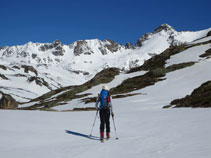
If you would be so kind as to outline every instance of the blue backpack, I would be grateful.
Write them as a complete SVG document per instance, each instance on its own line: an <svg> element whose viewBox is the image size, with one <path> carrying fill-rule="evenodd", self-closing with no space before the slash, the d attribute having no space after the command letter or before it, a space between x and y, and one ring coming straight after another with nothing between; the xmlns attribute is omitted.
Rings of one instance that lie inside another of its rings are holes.
<svg viewBox="0 0 211 158"><path fill-rule="evenodd" d="M100 94L100 109L104 109L108 108L108 102L109 92L110 91L106 90L103 89Z"/></svg>

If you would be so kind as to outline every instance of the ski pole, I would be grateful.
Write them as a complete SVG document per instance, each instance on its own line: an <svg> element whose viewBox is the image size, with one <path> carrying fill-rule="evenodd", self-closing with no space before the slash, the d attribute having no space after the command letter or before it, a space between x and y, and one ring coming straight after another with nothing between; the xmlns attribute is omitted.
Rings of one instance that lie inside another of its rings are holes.
<svg viewBox="0 0 211 158"><path fill-rule="evenodd" d="M114 128L116 136L116 139L119 139L117 135L116 126L115 125L114 116L112 114L112 117Z"/></svg>
<svg viewBox="0 0 211 158"><path fill-rule="evenodd" d="M92 133L95 123L98 113L98 109L97 108L96 114L93 125L91 131L90 136L92 136Z"/></svg>

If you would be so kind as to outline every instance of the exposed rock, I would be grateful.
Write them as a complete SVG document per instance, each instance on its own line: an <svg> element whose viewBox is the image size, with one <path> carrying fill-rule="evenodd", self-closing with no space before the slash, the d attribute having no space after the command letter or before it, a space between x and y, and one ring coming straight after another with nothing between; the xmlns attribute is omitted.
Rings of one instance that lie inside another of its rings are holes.
<svg viewBox="0 0 211 158"><path fill-rule="evenodd" d="M120 49L120 45L112 40L108 39L103 42L107 42L105 45L106 48L112 52L115 52L119 50Z"/></svg>
<svg viewBox="0 0 211 158"><path fill-rule="evenodd" d="M20 54L20 56L24 58L28 56L30 54L24 51L23 50Z"/></svg>
<svg viewBox="0 0 211 158"><path fill-rule="evenodd" d="M58 56L63 56L65 51L63 48L63 45L61 41L59 40L57 40L55 41L51 44L45 44L41 46L40 46L39 50L42 51L46 51L50 49L54 49L53 48L56 50L52 52L53 55Z"/></svg>
<svg viewBox="0 0 211 158"><path fill-rule="evenodd" d="M35 59L37 56L37 54L32 54L32 58Z"/></svg>
<svg viewBox="0 0 211 158"><path fill-rule="evenodd" d="M148 33L146 34L145 34L140 38L137 40L136 47L140 47L144 44L142 43L147 40L151 37L152 33Z"/></svg>
<svg viewBox="0 0 211 158"><path fill-rule="evenodd" d="M59 40L57 40L52 43L53 45L53 47L62 46L63 46L62 42Z"/></svg>
<svg viewBox="0 0 211 158"><path fill-rule="evenodd" d="M70 72L72 72L76 74L78 74L89 75L90 73L85 71L77 70L70 70Z"/></svg>
<svg viewBox="0 0 211 158"><path fill-rule="evenodd" d="M40 86L44 86L51 90L52 90L48 83L42 78L34 76L28 78L28 82L30 83L34 81L35 81L36 84Z"/></svg>
<svg viewBox="0 0 211 158"><path fill-rule="evenodd" d="M80 40L82 41L77 41L76 46L74 49L74 53L77 57L78 56L81 54L90 55L94 53L89 46L88 46L86 41L84 40Z"/></svg>
<svg viewBox="0 0 211 158"><path fill-rule="evenodd" d="M5 75L1 74L0 73L0 78L4 80L8 80L8 79Z"/></svg>
<svg viewBox="0 0 211 158"><path fill-rule="evenodd" d="M4 70L7 70L7 67L3 65L0 65L0 68Z"/></svg>
<svg viewBox="0 0 211 158"><path fill-rule="evenodd" d="M126 43L125 48L128 49L135 49L135 47L131 42L127 42L129 43Z"/></svg>
<svg viewBox="0 0 211 158"><path fill-rule="evenodd" d="M2 94L2 98L0 100L0 109L17 109L18 108L18 104L15 99L11 96L7 94L5 94L1 92L0 93Z"/></svg>
<svg viewBox="0 0 211 158"><path fill-rule="evenodd" d="M167 24L162 24L162 25L155 29L153 33L157 33L164 30L164 31L175 30L173 27Z"/></svg>
<svg viewBox="0 0 211 158"><path fill-rule="evenodd" d="M56 56L63 56L65 51L63 48L63 45L61 41L59 40L55 40L57 41L53 42L53 46L55 49L56 50L51 53L54 54Z"/></svg>
<svg viewBox="0 0 211 158"><path fill-rule="evenodd" d="M9 47L3 52L3 56L9 57L13 55L14 53L15 52L13 48Z"/></svg>
<svg viewBox="0 0 211 158"><path fill-rule="evenodd" d="M211 32L210 30L207 34L207 38L209 36L211 36Z"/></svg>
<svg viewBox="0 0 211 158"><path fill-rule="evenodd" d="M99 47L99 49L103 55L109 54L108 53L108 52L105 48L101 47Z"/></svg>
<svg viewBox="0 0 211 158"><path fill-rule="evenodd" d="M11 67L19 70L21 68L17 66L15 66Z"/></svg>
<svg viewBox="0 0 211 158"><path fill-rule="evenodd" d="M149 33L145 34L140 38L137 40L136 47L141 47L142 46L144 41L148 40L153 34L160 32L164 30L165 31L175 31L175 29L171 26L167 24L162 24L162 25L155 29L153 33ZM171 38L174 38L170 36L169 38L173 41L172 43L173 45L174 39Z"/></svg>
<svg viewBox="0 0 211 158"><path fill-rule="evenodd" d="M15 74L11 76L20 77L28 77L26 75L20 74Z"/></svg>
<svg viewBox="0 0 211 158"><path fill-rule="evenodd" d="M41 46L40 46L39 50L42 51L46 51L53 48L53 45L49 44L45 44Z"/></svg>
<svg viewBox="0 0 211 158"><path fill-rule="evenodd" d="M30 71L36 74L37 77L38 74L34 67L32 66L23 65L20 67L24 68L24 72L27 73Z"/></svg>

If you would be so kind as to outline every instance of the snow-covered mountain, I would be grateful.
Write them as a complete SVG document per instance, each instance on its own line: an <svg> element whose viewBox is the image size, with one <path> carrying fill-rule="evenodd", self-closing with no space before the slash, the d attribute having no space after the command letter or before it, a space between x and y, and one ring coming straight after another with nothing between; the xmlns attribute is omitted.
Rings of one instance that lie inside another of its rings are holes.
<svg viewBox="0 0 211 158"><path fill-rule="evenodd" d="M210 158L211 152L210 148L211 144L211 139L210 135L211 129L210 124L211 114L211 110L202 108L195 109L189 108L180 108L162 109L163 106L169 104L172 100L183 97L190 94L204 83L209 83L209 85L201 90L205 94L204 103L211 106L210 98L211 88L211 75L210 71L211 63L211 36L189 43L188 45L172 47L148 60L142 66L130 73L126 73L122 72L115 75L115 78L107 84L110 88L121 85L120 90L124 85L125 81L132 86L131 82L138 87L141 84L140 79L148 73L152 79L155 76L159 77L155 84L139 89L132 89L129 93L125 93L131 97L116 98L112 95L112 101L114 113L115 128L111 118L111 138L104 143L100 143L99 132L100 121L98 116L94 125L93 124L97 111L53 112L14 110L0 110L0 119L1 123L0 130L0 149L1 157L8 158L17 157L17 155L22 158L44 158L48 157L61 158L67 158L71 157L78 158L83 158L89 155L93 158L104 157L114 158L119 157L126 158L130 157L134 158L138 158L142 157L147 158ZM92 102L85 103L80 101L88 97L96 96L102 87L101 83L90 88L87 85L87 90L77 94L76 98L68 101L61 99L62 95L66 93L66 97L70 97L73 90L79 86L69 87L67 89L51 91L51 94L46 94L47 100L60 100L66 103L63 105L52 107L55 110L70 110L77 107L93 107L96 105ZM201 100L200 96L197 92L193 102L195 103ZM29 106L37 102L33 102L20 106ZM29 73L34 73L32 68ZM148 68L144 72L142 68ZM46 102L47 107L50 103ZM94 131L91 132L92 126ZM120 139L116 140L117 136Z"/></svg>
<svg viewBox="0 0 211 158"><path fill-rule="evenodd" d="M77 41L69 45L64 44L58 40L52 43L34 43L30 42L24 45L12 46L0 47L0 91L10 94L18 101L27 101L33 98L35 98L49 91L66 86L82 84L91 79L96 74L102 70L109 67L116 67L123 71L127 71L135 67L141 66L144 62L146 60L157 54L159 54L172 45L179 45L183 43L189 43L195 40L206 36L211 29L211 28L205 30L194 32L186 31L178 32L172 27L166 24L164 24L156 28L154 32L143 35L137 42L135 46L130 43L128 43L124 46L117 43L111 40L106 40L102 41L97 39Z"/></svg>

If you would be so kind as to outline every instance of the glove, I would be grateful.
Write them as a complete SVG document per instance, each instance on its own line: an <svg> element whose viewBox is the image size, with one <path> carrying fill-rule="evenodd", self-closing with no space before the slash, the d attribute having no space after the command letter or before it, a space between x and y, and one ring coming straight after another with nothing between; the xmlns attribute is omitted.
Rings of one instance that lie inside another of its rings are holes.
<svg viewBox="0 0 211 158"><path fill-rule="evenodd" d="M114 117L114 113L112 112L111 116L112 114L112 117Z"/></svg>

